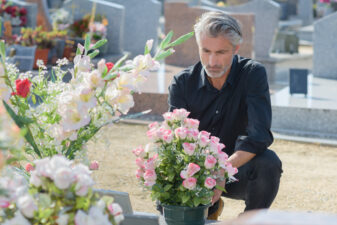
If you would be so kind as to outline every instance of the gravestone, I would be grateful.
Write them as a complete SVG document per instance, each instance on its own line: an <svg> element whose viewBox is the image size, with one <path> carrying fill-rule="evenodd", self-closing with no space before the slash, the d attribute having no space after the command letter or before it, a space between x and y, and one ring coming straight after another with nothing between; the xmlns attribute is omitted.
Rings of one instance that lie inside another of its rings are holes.
<svg viewBox="0 0 337 225"><path fill-rule="evenodd" d="M292 31L279 31L276 36L275 41L273 47L273 52L278 53L289 53L291 54L298 53L299 45L299 39L296 33Z"/></svg>
<svg viewBox="0 0 337 225"><path fill-rule="evenodd" d="M121 5L106 1L102 0L68 0L63 3L63 8L71 13L72 13L74 20L78 20L82 18L87 14L90 14L92 9L93 3L96 3L96 14L100 14L105 16L108 20L107 33L108 47L106 55L114 55L115 60L123 54L123 36L124 28L125 8Z"/></svg>
<svg viewBox="0 0 337 225"><path fill-rule="evenodd" d="M297 9L298 13L298 17L302 20L302 25L304 26L311 25L313 22L313 3L312 1L304 0L299 0Z"/></svg>
<svg viewBox="0 0 337 225"><path fill-rule="evenodd" d="M37 4L38 8L37 15L36 14L32 15L36 17L36 22L37 26L42 26L43 28L43 30L51 31L52 29L52 21L50 17L48 8L47 1L45 0L26 0L26 2L34 3Z"/></svg>
<svg viewBox="0 0 337 225"><path fill-rule="evenodd" d="M280 7L277 3L270 0L253 0L245 4L239 5L237 6L219 7L207 0L202 0L203 5L213 7L227 12L238 13L251 13L255 14L255 29L254 44L255 56L257 59L261 59L268 58L270 53L274 37L275 37L278 26L280 11Z"/></svg>
<svg viewBox="0 0 337 225"><path fill-rule="evenodd" d="M35 28L36 26L36 16L38 12L38 7L37 3L33 3L16 0L12 0L10 1L14 4L12 5L17 5L17 6L26 8L27 12L27 22L26 26L29 27Z"/></svg>
<svg viewBox="0 0 337 225"><path fill-rule="evenodd" d="M165 5L165 31L167 34L171 29L174 33L173 40L184 34L193 31L193 26L198 18L204 13L215 9L206 7L198 6L189 6L188 4L181 2L166 2ZM168 64L177 66L181 66L185 67L194 64L200 60L199 58L198 47L196 43L195 36L184 43L175 48L175 53L171 56L167 57L165 61ZM246 57L253 57L253 40L254 15L250 14L230 13L228 14L232 16L238 20L244 25L242 28L243 38L243 42L240 47L239 54Z"/></svg>
<svg viewBox="0 0 337 225"><path fill-rule="evenodd" d="M332 79L337 79L337 65L336 61L337 57L337 38L336 40L337 34L337 12L332 14L321 19L314 23L314 28L313 47L314 45L313 53L314 51L313 60L313 75L317 77L327 78Z"/></svg>
<svg viewBox="0 0 337 225"><path fill-rule="evenodd" d="M161 3L156 0L141 0L143 1L135 0L106 0L114 3L122 5L125 7L125 13L124 40L124 49L129 52L131 57L144 53L144 47L147 40L154 39L153 46L157 46L158 40L158 34L159 19L161 15ZM151 53L154 53L155 49L154 47Z"/></svg>
<svg viewBox="0 0 337 225"><path fill-rule="evenodd" d="M308 70L306 69L290 69L289 89L291 95L292 94L297 94L295 93L303 94L307 95L308 91Z"/></svg>

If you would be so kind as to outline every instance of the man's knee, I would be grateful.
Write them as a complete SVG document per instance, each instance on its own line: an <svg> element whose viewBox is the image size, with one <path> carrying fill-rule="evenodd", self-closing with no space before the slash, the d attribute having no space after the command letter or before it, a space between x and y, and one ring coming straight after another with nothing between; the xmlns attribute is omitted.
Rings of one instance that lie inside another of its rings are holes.
<svg viewBox="0 0 337 225"><path fill-rule="evenodd" d="M266 150L265 152L257 156L253 159L254 161L254 166L256 170L262 172L266 172L270 174L276 175L280 175L282 172L282 163L281 161L274 151L270 150Z"/></svg>

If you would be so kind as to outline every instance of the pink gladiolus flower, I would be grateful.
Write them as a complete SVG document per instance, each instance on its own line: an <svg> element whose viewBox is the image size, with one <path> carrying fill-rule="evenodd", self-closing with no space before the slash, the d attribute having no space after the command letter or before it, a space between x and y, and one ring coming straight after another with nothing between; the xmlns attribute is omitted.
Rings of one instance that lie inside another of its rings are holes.
<svg viewBox="0 0 337 225"><path fill-rule="evenodd" d="M200 166L196 164L192 163L189 163L187 170L188 177L191 177L195 174L200 170Z"/></svg>
<svg viewBox="0 0 337 225"><path fill-rule="evenodd" d="M206 188L212 189L215 185L216 187L216 180L210 177L207 177L204 184Z"/></svg>
<svg viewBox="0 0 337 225"><path fill-rule="evenodd" d="M35 170L34 169L33 165L31 163L27 163L25 167L25 170L28 172Z"/></svg>
<svg viewBox="0 0 337 225"><path fill-rule="evenodd" d="M143 158L145 156L145 152L143 148L140 146L139 147L135 149L132 151L135 156L138 157Z"/></svg>
<svg viewBox="0 0 337 225"><path fill-rule="evenodd" d="M200 121L199 123L199 120L187 118L184 120L186 126L189 128L196 129L198 129Z"/></svg>
<svg viewBox="0 0 337 225"><path fill-rule="evenodd" d="M205 161L205 163L204 164L207 169L212 169L215 165L217 161L215 157L211 155L207 155Z"/></svg>
<svg viewBox="0 0 337 225"><path fill-rule="evenodd" d="M99 165L98 161L94 160L96 161L93 161L91 162L89 167L91 171L92 170L98 170L99 169Z"/></svg>
<svg viewBox="0 0 337 225"><path fill-rule="evenodd" d="M176 137L180 139L185 139L187 135L187 129L184 127L178 127L180 128L176 128L174 132L175 132Z"/></svg>
<svg viewBox="0 0 337 225"><path fill-rule="evenodd" d="M137 158L136 161L136 165L140 167L141 168L145 168L144 161L142 158Z"/></svg>
<svg viewBox="0 0 337 225"><path fill-rule="evenodd" d="M195 150L196 146L194 143L184 143L182 144L184 149L184 150L186 154L191 156L191 154L192 156Z"/></svg>
<svg viewBox="0 0 337 225"><path fill-rule="evenodd" d="M187 189L191 190L195 189L196 185L197 179L193 177L190 177L188 178L183 181L183 186Z"/></svg>

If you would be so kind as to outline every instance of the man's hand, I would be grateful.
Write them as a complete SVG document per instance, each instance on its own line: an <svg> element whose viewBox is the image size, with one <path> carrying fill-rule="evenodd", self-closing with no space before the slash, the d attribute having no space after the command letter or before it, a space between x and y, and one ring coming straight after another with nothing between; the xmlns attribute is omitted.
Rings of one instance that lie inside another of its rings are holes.
<svg viewBox="0 0 337 225"><path fill-rule="evenodd" d="M215 188L213 192L214 192L214 194L212 198L212 205L219 200L221 196L223 191L216 188ZM225 186L226 181L225 180L223 181L218 181L217 184L218 185L224 188Z"/></svg>

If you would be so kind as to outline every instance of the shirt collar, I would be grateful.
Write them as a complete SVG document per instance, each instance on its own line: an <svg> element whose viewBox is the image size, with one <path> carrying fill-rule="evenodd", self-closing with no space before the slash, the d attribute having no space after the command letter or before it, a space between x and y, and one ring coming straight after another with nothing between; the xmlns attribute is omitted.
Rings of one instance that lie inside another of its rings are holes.
<svg viewBox="0 0 337 225"><path fill-rule="evenodd" d="M226 81L226 83L227 83L232 86L234 82L235 74L236 67L238 59L237 55L236 54L233 58L233 59L230 72ZM199 84L198 85L198 89L199 89L205 86L208 81L206 77L207 75L205 69L202 67L200 74Z"/></svg>

